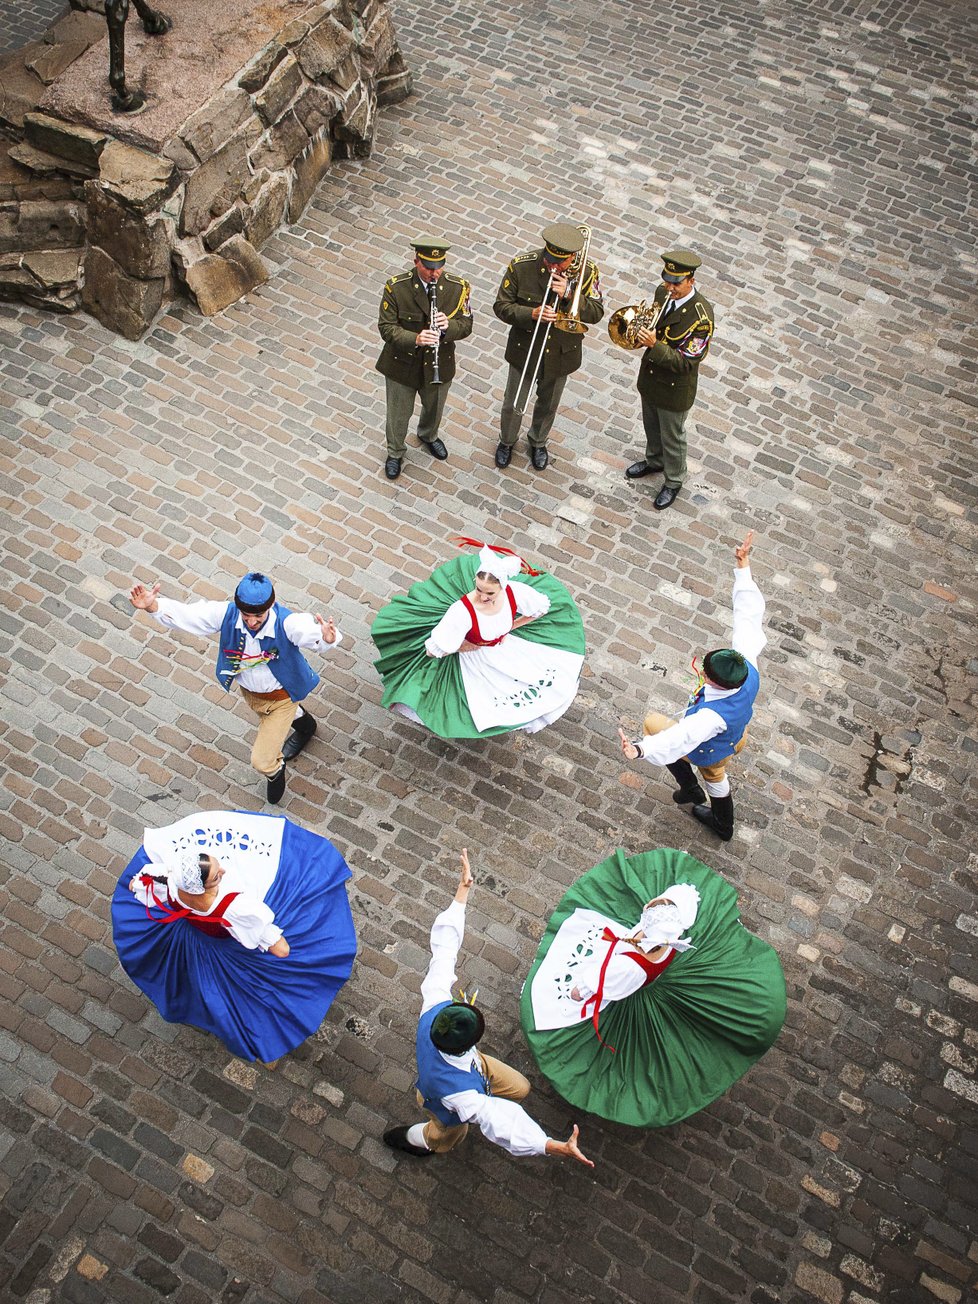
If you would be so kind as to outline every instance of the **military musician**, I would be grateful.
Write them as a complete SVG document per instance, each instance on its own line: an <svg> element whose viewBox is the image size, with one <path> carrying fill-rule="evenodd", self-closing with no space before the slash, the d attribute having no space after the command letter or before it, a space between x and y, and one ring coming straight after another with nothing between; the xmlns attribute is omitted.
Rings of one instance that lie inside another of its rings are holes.
<svg viewBox="0 0 978 1304"><path fill-rule="evenodd" d="M391 276L385 284L377 326L385 345L375 368L386 378L386 477L394 481L400 476L408 428L418 394L422 400L417 437L435 459L444 461L449 453L438 434L447 396L455 370L455 342L471 335L470 283L444 270L449 245L423 237L410 242L415 254L413 269Z"/></svg>
<svg viewBox="0 0 978 1304"><path fill-rule="evenodd" d="M587 258L588 230L563 221L547 227L543 233L544 246L516 256L507 267L492 311L510 327L505 356L509 369L501 413L500 440L494 459L500 470L508 467L529 399L535 394L528 440L533 468L543 471L549 463L547 443L567 377L582 366L582 338L588 324L598 323L604 312L597 265Z"/></svg>
<svg viewBox="0 0 978 1304"><path fill-rule="evenodd" d="M628 467L624 476L631 481L663 470L664 483L653 503L657 511L670 507L675 500L687 474L685 421L696 397L698 368L707 355L714 328L714 309L694 284L694 275L702 261L695 253L682 249L663 253L662 284L655 290L654 301L661 309L652 329L642 327L637 334L637 342L644 347L637 384L646 439L645 456Z"/></svg>

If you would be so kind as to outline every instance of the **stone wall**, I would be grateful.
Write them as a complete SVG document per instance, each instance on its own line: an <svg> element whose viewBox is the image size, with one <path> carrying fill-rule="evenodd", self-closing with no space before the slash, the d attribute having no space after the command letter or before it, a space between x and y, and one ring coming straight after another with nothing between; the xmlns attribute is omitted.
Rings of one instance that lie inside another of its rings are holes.
<svg viewBox="0 0 978 1304"><path fill-rule="evenodd" d="M0 68L0 129L15 140L0 163L0 296L70 310L80 303L106 326L132 339L141 336L170 297L184 292L207 314L218 312L268 278L259 248L282 223L298 219L334 158L365 157L371 150L378 107L410 94L410 77L398 51L388 0L326 0L300 8L286 0L264 4L257 25L250 0L226 0L221 9L230 33L214 35L221 58L201 68L203 12L195 0L172 0L167 5L177 38L128 38L127 76L148 90L148 110L132 117L110 112L105 79L106 41L85 50L14 123L2 113L3 72ZM186 88L179 81L181 63L188 67ZM235 28L235 4L242 20Z"/></svg>

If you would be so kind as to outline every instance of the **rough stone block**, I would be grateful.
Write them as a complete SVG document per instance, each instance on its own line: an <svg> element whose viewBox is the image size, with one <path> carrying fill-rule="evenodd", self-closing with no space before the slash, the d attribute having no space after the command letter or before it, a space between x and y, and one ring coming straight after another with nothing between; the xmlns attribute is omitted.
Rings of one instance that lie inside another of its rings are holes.
<svg viewBox="0 0 978 1304"><path fill-rule="evenodd" d="M292 223L299 218L311 199L322 177L329 171L332 157L332 142L324 128L309 144L295 162L295 174L289 206L289 219Z"/></svg>
<svg viewBox="0 0 978 1304"><path fill-rule="evenodd" d="M333 128L337 143L336 151L338 156L352 158L368 156L371 150L376 123L376 91L372 83L365 82L360 97L345 109L341 113Z"/></svg>
<svg viewBox="0 0 978 1304"><path fill-rule="evenodd" d="M42 37L44 43L55 44L83 39L88 46L104 39L107 33L103 11L93 13L74 8L55 21Z"/></svg>
<svg viewBox="0 0 978 1304"><path fill-rule="evenodd" d="M262 259L243 235L234 235L216 253L208 254L186 268L186 286L204 315L215 315L268 279L268 271Z"/></svg>
<svg viewBox="0 0 978 1304"><path fill-rule="evenodd" d="M328 73L328 79L342 91L349 92L355 87L361 76L361 62L355 52L351 52L349 56Z"/></svg>
<svg viewBox="0 0 978 1304"><path fill-rule="evenodd" d="M51 177L65 175L82 178L92 177L97 170L85 165L62 159L40 150L29 144L23 142L9 148L9 157L36 176L46 176Z"/></svg>
<svg viewBox="0 0 978 1304"><path fill-rule="evenodd" d="M286 47L276 41L268 46L246 66L238 79L237 85L251 94L255 94L266 84L272 73L285 57L287 53Z"/></svg>
<svg viewBox="0 0 978 1304"><path fill-rule="evenodd" d="M180 229L182 234L197 234L206 228L214 217L218 216L230 207L241 192L249 176L248 153L259 139L260 127L258 119L253 115L241 131L195 172L188 175Z"/></svg>
<svg viewBox="0 0 978 1304"><path fill-rule="evenodd" d="M64 159L97 169L100 156L108 141L108 137L100 132L39 113L28 113L24 120L24 128L27 141L38 149Z"/></svg>
<svg viewBox="0 0 978 1304"><path fill-rule="evenodd" d="M228 240L233 235L244 232L245 209L240 205L235 205L213 223L203 234L203 243L209 251L213 251Z"/></svg>
<svg viewBox="0 0 978 1304"><path fill-rule="evenodd" d="M91 42L84 38L77 37L57 44L49 44L26 62L25 66L33 72L44 85L49 85L86 50Z"/></svg>
<svg viewBox="0 0 978 1304"><path fill-rule="evenodd" d="M289 195L289 178L287 174L277 173L263 184L258 193L250 203L245 222L244 232L248 240L255 249L259 248L274 232L282 222Z"/></svg>
<svg viewBox="0 0 978 1304"><path fill-rule="evenodd" d="M291 110L281 120L276 126L270 129L250 154L250 160L253 171L258 172L264 168L271 172L282 170L291 166L294 160L308 143L308 136L304 128Z"/></svg>
<svg viewBox="0 0 978 1304"><path fill-rule="evenodd" d="M43 84L25 65L25 61L42 53L45 48L43 42L36 42L6 57L0 67L0 126L5 127L18 137L23 133L25 116L36 108L44 89Z"/></svg>
<svg viewBox="0 0 978 1304"><path fill-rule="evenodd" d="M102 153L99 168L99 181L102 188L127 208L139 213L145 213L159 207L175 187L177 180L176 170L170 160L116 141L110 141Z"/></svg>
<svg viewBox="0 0 978 1304"><path fill-rule="evenodd" d="M45 289L53 289L78 283L82 252L79 248L71 250L46 251L27 254L23 260L23 266L33 274Z"/></svg>
<svg viewBox="0 0 978 1304"><path fill-rule="evenodd" d="M306 37L296 48L296 55L304 73L312 81L324 78L347 59L353 47L353 39L350 33L331 17L327 15L318 26L311 29Z"/></svg>
<svg viewBox="0 0 978 1304"><path fill-rule="evenodd" d="M164 144L160 151L161 155L171 160L183 172L193 171L198 165L199 161L191 150L177 135Z"/></svg>
<svg viewBox="0 0 978 1304"><path fill-rule="evenodd" d="M78 247L84 243L84 220L81 205L72 201L23 201L18 204L4 204L0 210L0 252L24 252L49 249Z"/></svg>
<svg viewBox="0 0 978 1304"><path fill-rule="evenodd" d="M255 97L255 106L265 125L270 125L278 121L303 84L302 72L294 57L290 54L275 70L264 87Z"/></svg>
<svg viewBox="0 0 978 1304"><path fill-rule="evenodd" d="M97 182L87 184L88 216L87 232L90 244L102 248L130 276L143 279L165 278L170 264L170 241L168 224L160 218L148 221L131 213Z"/></svg>
<svg viewBox="0 0 978 1304"><path fill-rule="evenodd" d="M0 260L0 300L21 300L25 292L31 292L37 290L37 284L35 278L18 264L11 266L6 266Z"/></svg>
<svg viewBox="0 0 978 1304"><path fill-rule="evenodd" d="M413 90L413 78L398 49L377 81L377 104L382 107L397 103L410 96Z"/></svg>
<svg viewBox="0 0 978 1304"><path fill-rule="evenodd" d="M376 15L370 24L360 44L361 58L371 61L374 69L385 68L391 60L397 50L397 43L393 23L388 9L384 8L377 11Z"/></svg>
<svg viewBox="0 0 978 1304"><path fill-rule="evenodd" d="M310 136L314 135L323 128L328 128L340 111L341 103L335 92L323 86L317 85L307 88L295 103L294 112Z"/></svg>
<svg viewBox="0 0 978 1304"><path fill-rule="evenodd" d="M239 87L231 87L223 90L190 117L181 129L179 135L202 163L213 157L251 116L253 111L250 96Z"/></svg>
<svg viewBox="0 0 978 1304"><path fill-rule="evenodd" d="M84 307L104 325L129 339L138 339L151 324L162 305L165 286L165 279L144 280L131 277L103 250L93 247L87 250L84 266L84 282L82 300Z"/></svg>

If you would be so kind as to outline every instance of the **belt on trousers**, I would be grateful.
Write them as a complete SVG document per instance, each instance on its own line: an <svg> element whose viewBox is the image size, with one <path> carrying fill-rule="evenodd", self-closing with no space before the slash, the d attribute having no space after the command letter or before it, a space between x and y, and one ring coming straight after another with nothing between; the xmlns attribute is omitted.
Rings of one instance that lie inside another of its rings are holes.
<svg viewBox="0 0 978 1304"><path fill-rule="evenodd" d="M255 692L251 690L246 690L252 697L271 702L284 700L289 698L289 693L283 687L270 692Z"/></svg>

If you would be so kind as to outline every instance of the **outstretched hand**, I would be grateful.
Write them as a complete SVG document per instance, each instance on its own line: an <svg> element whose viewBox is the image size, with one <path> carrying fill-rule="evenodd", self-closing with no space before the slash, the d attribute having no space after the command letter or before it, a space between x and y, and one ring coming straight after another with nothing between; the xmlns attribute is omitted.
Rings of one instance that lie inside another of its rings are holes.
<svg viewBox="0 0 978 1304"><path fill-rule="evenodd" d="M628 760L634 760L639 758L640 754L639 750L630 739L629 740L623 730L619 727L618 731L621 744L622 755Z"/></svg>
<svg viewBox="0 0 978 1304"><path fill-rule="evenodd" d="M474 884L474 877L471 871L468 856L467 849L463 848L460 854L460 869L458 885L454 900L465 905L470 889Z"/></svg>
<svg viewBox="0 0 978 1304"><path fill-rule="evenodd" d="M331 617L325 620L322 616L315 614L314 619L320 628L322 639L328 644L332 644L335 642L337 633L335 625Z"/></svg>
<svg viewBox="0 0 978 1304"><path fill-rule="evenodd" d="M741 568L748 567L750 563L749 558L754 539L754 532L751 528L747 533L742 543L735 548L736 567Z"/></svg>
<svg viewBox="0 0 978 1304"><path fill-rule="evenodd" d="M575 1124L567 1141L561 1142L548 1139L546 1146L546 1153L569 1157L593 1169L594 1163L583 1154L578 1145L579 1127Z"/></svg>
<svg viewBox="0 0 978 1304"><path fill-rule="evenodd" d="M157 610L157 599L162 586L158 580L149 589L141 583L136 583L131 589L129 595L130 602L135 609L142 610L152 613Z"/></svg>

